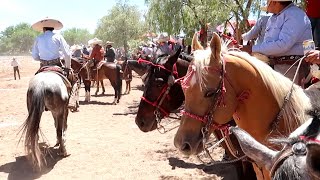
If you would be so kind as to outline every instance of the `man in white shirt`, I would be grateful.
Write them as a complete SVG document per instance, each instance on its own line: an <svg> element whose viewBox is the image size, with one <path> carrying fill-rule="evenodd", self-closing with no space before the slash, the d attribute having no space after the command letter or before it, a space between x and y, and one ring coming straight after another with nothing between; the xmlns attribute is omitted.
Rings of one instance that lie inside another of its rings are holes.
<svg viewBox="0 0 320 180"><path fill-rule="evenodd" d="M12 68L13 66L14 74L14 78L16 81L16 72L18 75L20 81L19 65L20 66L19 62L16 60L17 59L13 57L11 63Z"/></svg>
<svg viewBox="0 0 320 180"><path fill-rule="evenodd" d="M65 67L67 70L70 69L71 65L71 54L69 45L66 42L62 35L57 33L53 33L53 30L58 30L62 28L63 26L61 22L57 20L53 19L49 19L47 18L45 19L40 21L32 25L32 28L37 31L44 32L36 38L32 51L32 57L36 60L40 61L40 66L56 65L61 66L60 60L60 56L59 49L62 53L64 58L65 63Z"/></svg>
<svg viewBox="0 0 320 180"><path fill-rule="evenodd" d="M78 83L73 79L75 79L72 74L68 74L71 67L71 54L69 46L61 34L53 33L53 30L59 30L64 26L60 21L53 19L46 18L39 21L32 25L32 28L37 31L43 32L43 34L39 35L36 39L33 46L32 53L32 57L36 60L40 61L40 68L44 66L54 66L56 65L62 67L60 59L61 55L64 59L65 63L63 68L66 74L66 75L73 87L72 88L70 95L68 108L73 112L77 111L78 106Z"/></svg>

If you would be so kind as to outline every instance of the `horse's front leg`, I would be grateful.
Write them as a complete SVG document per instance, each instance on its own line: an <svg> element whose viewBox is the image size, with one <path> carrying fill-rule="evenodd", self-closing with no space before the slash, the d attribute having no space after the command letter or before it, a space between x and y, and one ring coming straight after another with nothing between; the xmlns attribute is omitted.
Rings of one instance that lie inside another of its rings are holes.
<svg viewBox="0 0 320 180"><path fill-rule="evenodd" d="M97 79L96 83L97 81L97 86L96 90L95 95L97 95L99 91L99 81Z"/></svg>
<svg viewBox="0 0 320 180"><path fill-rule="evenodd" d="M105 92L105 88L104 85L103 80L100 81L102 89L102 93L104 96Z"/></svg>
<svg viewBox="0 0 320 180"><path fill-rule="evenodd" d="M90 82L91 84L90 80L89 82L84 81L86 82L84 82L85 86L85 100L86 102L90 102Z"/></svg>

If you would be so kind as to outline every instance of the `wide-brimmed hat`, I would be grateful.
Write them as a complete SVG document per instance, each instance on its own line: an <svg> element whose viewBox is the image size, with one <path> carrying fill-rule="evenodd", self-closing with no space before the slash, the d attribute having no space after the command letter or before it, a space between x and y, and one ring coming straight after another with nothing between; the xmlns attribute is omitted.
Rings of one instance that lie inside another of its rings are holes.
<svg viewBox="0 0 320 180"><path fill-rule="evenodd" d="M106 45L111 45L115 42L108 41L107 40Z"/></svg>
<svg viewBox="0 0 320 180"><path fill-rule="evenodd" d="M169 37L164 35L165 34L160 34L157 41L160 43L162 42L166 42L169 41Z"/></svg>
<svg viewBox="0 0 320 180"><path fill-rule="evenodd" d="M102 43L103 41L97 38L96 38L89 40L88 43L90 46L95 45L97 44L102 45Z"/></svg>
<svg viewBox="0 0 320 180"><path fill-rule="evenodd" d="M78 45L74 45L69 48L72 50L81 50L82 48L82 46Z"/></svg>
<svg viewBox="0 0 320 180"><path fill-rule="evenodd" d="M58 20L46 17L46 18L43 19L33 24L32 27L34 30L42 32L43 31L43 27L51 27L55 29L55 30L59 30L63 28L63 24L59 21Z"/></svg>

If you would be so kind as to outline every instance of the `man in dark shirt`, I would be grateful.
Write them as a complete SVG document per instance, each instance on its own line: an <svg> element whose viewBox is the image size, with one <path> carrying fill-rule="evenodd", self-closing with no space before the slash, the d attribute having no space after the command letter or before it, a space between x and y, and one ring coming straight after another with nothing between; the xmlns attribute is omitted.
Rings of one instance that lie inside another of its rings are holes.
<svg viewBox="0 0 320 180"><path fill-rule="evenodd" d="M106 52L104 57L105 57L107 62L114 62L115 58L115 50L112 46L113 42L107 41L106 44L107 44L106 48Z"/></svg>

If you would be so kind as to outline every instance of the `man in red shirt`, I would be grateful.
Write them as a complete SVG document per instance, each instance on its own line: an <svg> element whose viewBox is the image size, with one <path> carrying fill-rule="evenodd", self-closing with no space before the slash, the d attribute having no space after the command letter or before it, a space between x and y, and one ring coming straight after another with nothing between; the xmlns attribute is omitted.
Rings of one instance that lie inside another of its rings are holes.
<svg viewBox="0 0 320 180"><path fill-rule="evenodd" d="M91 80L92 75L91 77L92 71L90 69L90 67L93 67L93 69L96 69L96 67L99 63L101 61L104 59L104 48L102 46L102 40L97 39L99 38L95 38L90 40L89 39L88 44L93 48L90 55L87 57L85 58L89 59L89 61L87 65L88 77L89 75L88 79Z"/></svg>
<svg viewBox="0 0 320 180"><path fill-rule="evenodd" d="M316 47L320 48L320 0L306 0L306 13L308 16L311 22L312 30L313 34L313 38L315 42Z"/></svg>

